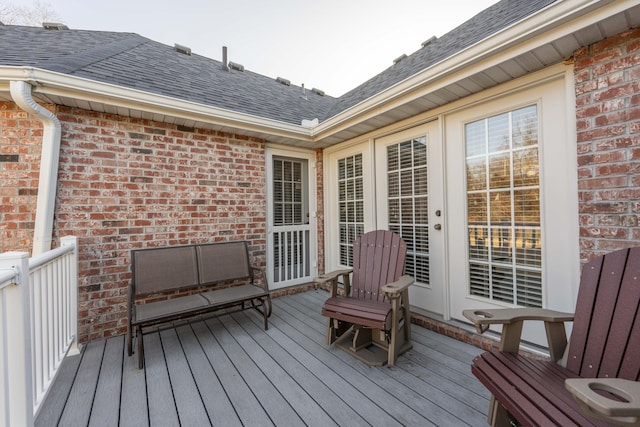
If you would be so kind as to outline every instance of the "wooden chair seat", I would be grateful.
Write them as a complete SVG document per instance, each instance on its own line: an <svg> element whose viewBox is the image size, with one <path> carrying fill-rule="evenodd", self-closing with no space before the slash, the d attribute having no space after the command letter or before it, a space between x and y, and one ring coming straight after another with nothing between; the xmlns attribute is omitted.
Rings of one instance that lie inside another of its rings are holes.
<svg viewBox="0 0 640 427"><path fill-rule="evenodd" d="M352 323L356 322L364 326L381 329L385 329L387 324L388 318L392 310L391 303L387 301L382 302L361 300L338 296L326 300L322 308L322 313L324 316Z"/></svg>

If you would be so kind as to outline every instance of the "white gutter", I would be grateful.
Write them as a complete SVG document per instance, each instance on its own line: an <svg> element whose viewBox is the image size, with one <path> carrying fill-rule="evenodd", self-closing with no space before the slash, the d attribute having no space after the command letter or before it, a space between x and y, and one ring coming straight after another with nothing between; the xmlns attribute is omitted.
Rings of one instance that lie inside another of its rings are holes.
<svg viewBox="0 0 640 427"><path fill-rule="evenodd" d="M68 97L95 103L102 103L127 109L138 110L160 115L169 115L194 122L247 130L247 131L310 142L311 138L309 130L302 126L224 109L130 88L37 68L20 66L0 66L0 86L8 80L21 80L31 83L37 93L61 97Z"/></svg>
<svg viewBox="0 0 640 427"><path fill-rule="evenodd" d="M24 81L10 81L10 92L13 99L18 106L28 113L37 116L43 124L42 150L40 164L39 182L34 230L32 256L38 255L51 249L57 178L61 133L61 123L55 115L37 103L31 96L32 86Z"/></svg>

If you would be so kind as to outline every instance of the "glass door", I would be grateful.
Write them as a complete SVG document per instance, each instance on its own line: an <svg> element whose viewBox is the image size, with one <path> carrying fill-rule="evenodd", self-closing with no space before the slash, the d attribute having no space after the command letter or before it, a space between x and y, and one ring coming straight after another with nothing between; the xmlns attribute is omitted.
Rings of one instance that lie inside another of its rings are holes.
<svg viewBox="0 0 640 427"><path fill-rule="evenodd" d="M379 228L384 228L396 232L404 239L408 247L405 272L415 278L415 285L410 288L410 299L411 305L433 313L444 314L444 234L445 230L443 194L442 161L442 152L437 121L426 125L376 140L376 165L377 223Z"/></svg>
<svg viewBox="0 0 640 427"><path fill-rule="evenodd" d="M268 278L271 289L275 289L308 282L316 275L315 234L315 213L312 209L310 190L312 179L310 164L312 159L279 155L277 153L268 156L270 182L268 188L268 220L270 224L268 230L268 251L267 255L268 267Z"/></svg>
<svg viewBox="0 0 640 427"><path fill-rule="evenodd" d="M466 309L539 307L572 312L579 269L577 234L576 142L567 136L563 79L556 79L513 94L468 108L447 116L447 199L450 205L449 212L448 246L452 259L449 270L450 318L463 320L462 311ZM530 342L546 347L546 338L542 322L525 322L523 337Z"/></svg>

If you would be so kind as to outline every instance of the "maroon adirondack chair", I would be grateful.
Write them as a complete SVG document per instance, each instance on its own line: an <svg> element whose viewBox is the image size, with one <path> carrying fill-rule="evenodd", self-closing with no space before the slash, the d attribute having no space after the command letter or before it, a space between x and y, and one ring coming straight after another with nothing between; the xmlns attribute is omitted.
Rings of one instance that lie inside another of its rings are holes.
<svg viewBox="0 0 640 427"><path fill-rule="evenodd" d="M323 305L322 314L328 318L327 337L327 345L334 343L369 365L379 366L385 364L394 365L397 356L411 348L408 288L413 282L413 277L403 274L407 248L405 242L396 234L389 231L380 230L365 233L353 242L353 268L334 271L316 278L316 283L330 283L330 295ZM342 278L344 294L338 295L338 278ZM349 280L352 272L353 280Z"/></svg>
<svg viewBox="0 0 640 427"><path fill-rule="evenodd" d="M484 353L473 360L472 372L494 395L488 421L495 426L511 425L509 419L514 418L523 425L596 426L616 424L640 427L640 320L640 247L616 251L592 260L584 266L577 301L575 315L540 309L468 310L463 314L473 322L481 334L492 324L503 324L501 351ZM517 354L523 320L543 320L546 327L551 360L534 360ZM566 356L567 343L563 321L573 320L573 328Z"/></svg>

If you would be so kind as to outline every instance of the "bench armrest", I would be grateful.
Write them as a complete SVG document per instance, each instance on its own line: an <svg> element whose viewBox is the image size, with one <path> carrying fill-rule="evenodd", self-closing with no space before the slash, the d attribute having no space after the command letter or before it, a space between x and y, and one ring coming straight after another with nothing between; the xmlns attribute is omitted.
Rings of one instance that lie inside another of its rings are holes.
<svg viewBox="0 0 640 427"><path fill-rule="evenodd" d="M350 284L349 275L353 269L351 268L342 269L333 271L319 276L313 279L313 282L317 284L322 285L329 283L330 287L329 291L331 297L337 296L338 278L342 276L343 278L343 286L345 291L345 295L350 295Z"/></svg>
<svg viewBox="0 0 640 427"><path fill-rule="evenodd" d="M411 285L414 283L414 277L407 275L403 275L396 281L385 285L381 287L381 291L385 293L390 298L395 295L399 295Z"/></svg>
<svg viewBox="0 0 640 427"><path fill-rule="evenodd" d="M514 308L512 309L468 310L463 310L463 315L475 325L477 332L481 334L487 331L491 325L503 325L501 337L500 350L517 353L519 346L523 321L528 320L536 320L545 322L545 326L550 355L553 362L561 359L567 344L566 333L563 322L573 321L574 317L573 313L568 313L539 308Z"/></svg>
<svg viewBox="0 0 640 427"><path fill-rule="evenodd" d="M611 423L633 426L640 426L640 382L616 378L574 378L565 380L565 387L573 396L586 414ZM610 393L621 400L615 400L597 392L599 391Z"/></svg>
<svg viewBox="0 0 640 427"><path fill-rule="evenodd" d="M259 273L258 274L261 278L262 285L261 286L265 291L269 291L269 288L267 280L266 273L262 268L251 266L251 269L253 269L255 273ZM254 278L256 276L254 273Z"/></svg>

